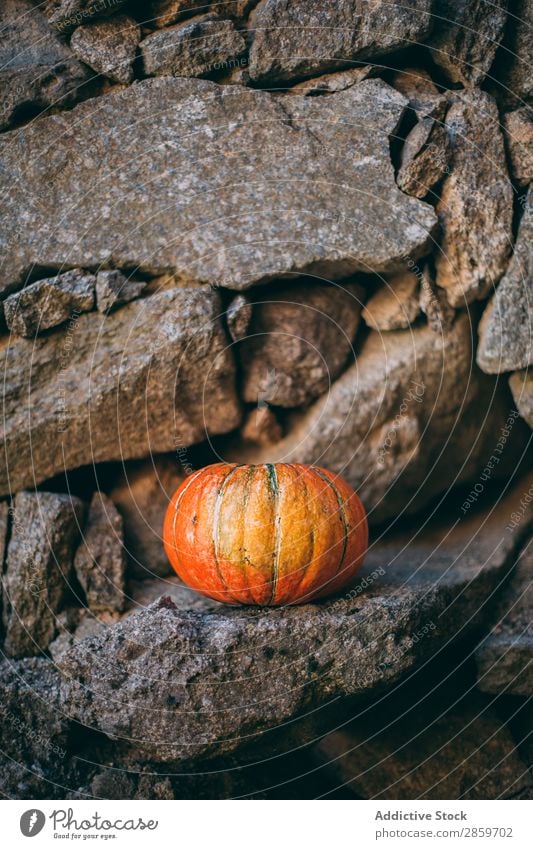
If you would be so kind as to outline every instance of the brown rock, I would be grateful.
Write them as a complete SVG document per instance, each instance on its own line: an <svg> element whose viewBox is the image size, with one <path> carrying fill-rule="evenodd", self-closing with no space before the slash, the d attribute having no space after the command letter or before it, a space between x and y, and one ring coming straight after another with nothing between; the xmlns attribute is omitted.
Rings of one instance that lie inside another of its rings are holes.
<svg viewBox="0 0 533 849"><path fill-rule="evenodd" d="M493 381L472 367L473 353L471 320L468 315L460 313L448 333L436 334L427 324L385 333L371 332L358 350L355 364L333 383L328 393L303 414L292 416L288 433L274 448L257 450L246 458L248 462L298 462L321 465L343 475L359 493L373 524L426 508L430 499L463 481L476 479L494 449L495 434L499 434L508 414L508 396L503 387L496 392ZM528 438L516 423L495 474L508 474Z"/></svg>
<svg viewBox="0 0 533 849"><path fill-rule="evenodd" d="M398 275L383 283L376 292L367 301L362 313L362 317L368 326L379 331L386 331L409 327L416 319L420 312L420 307L418 294L419 284L417 276L411 272L405 272L404 274Z"/></svg>
<svg viewBox="0 0 533 849"><path fill-rule="evenodd" d="M479 344L477 354L477 361L481 369L488 373L498 373L525 368L533 363L533 287L533 268L531 250L531 242L533 235L533 190L529 190L512 258L506 273L499 284L493 297L484 312L479 327Z"/></svg>
<svg viewBox="0 0 533 849"><path fill-rule="evenodd" d="M125 606L125 558L123 540L123 521L111 500L102 493L96 491L91 501L81 543L76 552L74 559L74 565L77 577L84 592L89 609L94 612L115 611L120 612Z"/></svg>
<svg viewBox="0 0 533 849"><path fill-rule="evenodd" d="M295 407L305 405L326 391L342 370L349 357L360 320L362 291L357 287L346 288L327 286L310 281L280 286L268 296L255 301L253 316L246 339L240 343L239 348L243 379L242 395L245 401L261 405L268 404L285 407Z"/></svg>
<svg viewBox="0 0 533 849"><path fill-rule="evenodd" d="M440 0L435 10L436 19L434 29L429 42L432 59L446 74L452 82L468 86L480 85L489 71L502 39L507 18L507 10L508 0L495 0L489 3L484 0Z"/></svg>
<svg viewBox="0 0 533 849"><path fill-rule="evenodd" d="M380 722L364 719L346 730L333 732L319 744L317 753L321 763L326 763L337 778L337 784L347 784L359 798L400 800L463 799L467 800L512 798L521 793L531 791L533 785L526 766L519 756L510 733L494 711L481 699L474 697L455 708L437 711L429 717L422 699L420 708L411 708L404 720L380 717Z"/></svg>
<svg viewBox="0 0 533 849"><path fill-rule="evenodd" d="M521 417L533 428L533 370L525 370L512 374L509 380L509 383L514 400Z"/></svg>
<svg viewBox="0 0 533 849"><path fill-rule="evenodd" d="M24 116L25 110L30 109L31 115L51 107L70 105L77 99L80 87L89 76L86 68L76 59L71 51L50 28L39 6L28 0L3 0L0 7L0 131Z"/></svg>
<svg viewBox="0 0 533 849"><path fill-rule="evenodd" d="M491 76L496 80L492 86L499 100L504 106L505 110L514 109L524 106L524 102L530 100L533 95L533 70L531 64L531 57L533 53L533 3L529 0L513 0L509 10L508 23L503 44L492 69Z"/></svg>
<svg viewBox="0 0 533 849"><path fill-rule="evenodd" d="M242 439L246 441L262 447L268 447L276 444L283 437L283 432L274 412L267 405L259 406L254 410L250 411L244 422L241 432Z"/></svg>
<svg viewBox="0 0 533 849"><path fill-rule="evenodd" d="M3 577L3 613L5 632L5 651L8 656L17 657L40 654L42 650L46 650L56 631L56 615L61 608L65 594L70 585L72 562L74 547L79 535L83 514L83 506L80 500L72 496L43 493L21 492L15 497L12 528L7 555L7 569Z"/></svg>
<svg viewBox="0 0 533 849"><path fill-rule="evenodd" d="M306 80L291 87L287 93L291 95L296 94L308 96L342 91L368 78L375 70L372 65L362 65L362 66L332 73Z"/></svg>
<svg viewBox="0 0 533 849"><path fill-rule="evenodd" d="M106 460L147 456L150 451L164 451L202 441L207 434L233 430L240 423L240 409L234 386L235 368L220 319L221 306L218 294L207 287L192 289L173 289L130 304L106 317L96 313L81 315L63 330L32 340L19 340L0 352L4 384L3 447L5 463L0 470L0 492L4 493L43 481L61 471Z"/></svg>
<svg viewBox="0 0 533 849"><path fill-rule="evenodd" d="M212 0L147 0L143 17L143 22L157 28L163 28L175 23L184 17L196 12L206 12Z"/></svg>
<svg viewBox="0 0 533 849"><path fill-rule="evenodd" d="M240 289L290 273L315 273L338 280L358 271L391 273L404 267L405 254L415 259L430 248L437 221L432 207L406 195L397 188L390 159L390 141L406 105L403 96L381 81L373 78L327 97L275 97L269 93L203 81L167 77L144 81L99 98L97 110L92 101L0 138L1 251L0 290L21 284L30 266L60 267L66 260L81 267L136 268L140 276L176 273L189 280ZM73 211L65 222L65 208ZM199 143L205 155L198 158Z"/></svg>
<svg viewBox="0 0 533 849"><path fill-rule="evenodd" d="M140 45L144 66L144 71L147 76L164 75L172 75L182 77L195 77L204 75L223 69L228 63L241 55L245 50L245 41L237 31L232 21L219 19L212 15L204 15L166 29L156 31L143 40Z"/></svg>
<svg viewBox="0 0 533 849"><path fill-rule="evenodd" d="M443 119L447 109L447 101L445 96L441 94L426 70L422 68L410 67L394 72L390 83L408 99L410 108L416 113L418 119L429 117L439 120Z"/></svg>
<svg viewBox="0 0 533 849"><path fill-rule="evenodd" d="M59 325L83 312L93 310L95 303L95 279L93 275L80 269L75 269L52 278L37 281L21 291L10 296L4 302L4 313L7 326L15 334L25 337L31 337L47 329Z"/></svg>
<svg viewBox="0 0 533 849"><path fill-rule="evenodd" d="M178 448L178 456L154 456L147 460L132 464L126 464L123 473L110 492L110 496L117 507L123 519L125 548L131 574L146 578L149 575L164 576L173 573L165 553L162 540L162 533L164 517L172 495L192 468L188 467L186 451Z"/></svg>
<svg viewBox="0 0 533 849"><path fill-rule="evenodd" d="M144 282L135 282L126 277L118 269L113 271L102 271L97 273L96 280L96 297L97 307L100 312L107 313L118 307L138 298L143 292L147 284Z"/></svg>
<svg viewBox="0 0 533 849"><path fill-rule="evenodd" d="M250 54L250 73L253 80L265 82L296 80L351 66L351 60L369 59L423 40L431 28L431 4L425 0L412 0L407 4L377 1L363 6L356 0L338 0L332 3L321 0L294 0L290 4L283 0L261 0L251 14L252 44Z"/></svg>
<svg viewBox="0 0 533 849"><path fill-rule="evenodd" d="M127 0L45 0L45 8L49 23L62 32L68 32L94 18L106 17L113 14L126 4Z"/></svg>
<svg viewBox="0 0 533 849"><path fill-rule="evenodd" d="M420 120L409 133L406 138L402 149L400 166L397 177L398 186L405 192L422 200L428 193L445 175L450 173L451 147L445 127L439 122L429 116Z"/></svg>
<svg viewBox="0 0 533 849"><path fill-rule="evenodd" d="M134 76L133 65L141 35L140 27L134 19L125 15L119 15L111 19L88 24L78 27L73 33L70 44L75 55L97 73L101 74L118 83L126 84L131 82Z"/></svg>
<svg viewBox="0 0 533 849"><path fill-rule="evenodd" d="M527 186L533 178L533 113L531 108L525 107L509 113L504 116L503 122L506 135L506 140L511 166L511 172L514 180L521 186Z"/></svg>
<svg viewBox="0 0 533 849"><path fill-rule="evenodd" d="M228 307L226 313L226 317L229 333L235 343L246 337L252 316L253 306L245 295L237 295L231 302Z"/></svg>
<svg viewBox="0 0 533 849"><path fill-rule="evenodd" d="M486 693L525 696L533 696L533 541L529 542L521 556L503 593L499 596L492 629L478 647L475 654L478 674L478 688ZM524 492L524 498L533 500L533 488ZM510 516L510 523L521 521L521 517L518 513Z"/></svg>
<svg viewBox="0 0 533 849"><path fill-rule="evenodd" d="M453 152L452 172L444 182L437 210L443 233L441 247L436 256L437 284L445 289L451 306L460 306L485 297L495 286L505 270L512 243L513 191L507 171L503 141L496 104L486 92L475 89L454 94L452 104L446 116L446 125Z"/></svg>
<svg viewBox="0 0 533 849"><path fill-rule="evenodd" d="M430 269L426 266L420 276L420 309L426 315L428 323L431 329L439 333L443 333L450 329L453 323L455 315L455 311L449 303L444 290L440 289L436 284Z"/></svg>

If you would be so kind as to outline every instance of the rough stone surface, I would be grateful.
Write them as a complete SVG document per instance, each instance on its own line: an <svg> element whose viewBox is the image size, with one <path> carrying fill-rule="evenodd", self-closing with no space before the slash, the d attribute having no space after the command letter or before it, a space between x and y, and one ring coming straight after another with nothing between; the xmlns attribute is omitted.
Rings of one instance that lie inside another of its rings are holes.
<svg viewBox="0 0 533 849"><path fill-rule="evenodd" d="M428 73L425 69L416 67L409 67L394 72L391 78L391 84L409 100L409 108L413 110L419 120L429 117L439 120L443 119L447 109L447 100L445 95L441 94Z"/></svg>
<svg viewBox="0 0 533 849"><path fill-rule="evenodd" d="M172 75L182 77L198 77L224 68L230 60L235 59L245 51L246 45L244 39L231 20L220 20L212 15L204 15L166 29L157 31L140 42L145 74L149 76L160 75Z"/></svg>
<svg viewBox="0 0 533 849"><path fill-rule="evenodd" d="M262 447L267 447L275 445L283 436L282 428L276 417L275 413L267 405L263 405L249 412L243 424L241 431L242 438L245 442L249 442Z"/></svg>
<svg viewBox="0 0 533 849"><path fill-rule="evenodd" d="M400 538L372 546L357 584L341 597L318 604L269 611L219 606L209 611L183 611L164 598L99 635L82 641L58 658L63 677L62 702L67 715L116 739L125 737L135 741L138 753L155 761L183 763L229 754L268 738L270 754L275 748L275 728L286 738L288 722L296 732L301 716L339 697L376 693L437 651L449 638L460 639L485 616L484 607L531 525L530 516L511 532L504 528L516 497L510 496L497 507L487 525L485 513L461 521L451 531L449 521L422 541ZM423 639L414 637L430 622Z"/></svg>
<svg viewBox="0 0 533 849"><path fill-rule="evenodd" d="M287 93L291 95L295 94L311 96L342 91L368 78L375 70L372 65L362 65L362 66L319 76L296 84L289 89Z"/></svg>
<svg viewBox="0 0 533 849"><path fill-rule="evenodd" d="M450 138L453 154L452 171L443 184L437 210L443 231L440 250L436 255L437 284L445 289L452 306L460 306L485 297L498 282L506 267L512 244L513 190L508 175L499 116L495 101L485 92L475 89L454 94L452 104L446 116L446 127Z"/></svg>
<svg viewBox="0 0 533 849"><path fill-rule="evenodd" d="M349 67L352 60L369 59L410 45L425 38L431 27L431 3L426 0L410 0L406 3L386 2L382 0L362 5L356 0L295 0L289 3L284 0L261 0L251 14L252 45L250 52L250 73L253 80L265 82L295 80Z"/></svg>
<svg viewBox="0 0 533 849"><path fill-rule="evenodd" d="M74 564L76 575L84 592L88 607L92 612L113 611L121 612L125 604L125 570L126 564L123 541L123 520L111 500L102 493L96 491L91 501L81 543L75 553Z"/></svg>
<svg viewBox="0 0 533 849"><path fill-rule="evenodd" d="M533 428L533 371L529 370L517 372L510 377L509 382L512 394L518 410L523 419Z"/></svg>
<svg viewBox="0 0 533 849"><path fill-rule="evenodd" d="M392 272L401 266L405 254L416 258L429 247L437 219L432 207L402 193L396 186L389 151L389 136L395 129L405 106L405 98L380 80L369 80L325 98L294 97L276 98L268 93L197 80L157 78L99 98L97 111L92 102L82 103L72 111L36 123L0 138L0 191L4 197L0 234L0 252L5 257L0 272L0 289L24 279L25 270L35 262L52 267L64 263L89 267L135 268L156 274L174 271L189 279L240 290L288 272L303 271L345 277L356 271ZM66 223L64 209L76 210Z"/></svg>
<svg viewBox="0 0 533 849"><path fill-rule="evenodd" d="M529 799L533 790L533 782L526 765L521 759L509 731L483 699L477 698L450 709L437 711L430 717L422 707L413 709L404 720L392 721L381 716L379 722L366 716L348 729L335 732L324 739L318 746L318 756L336 776L338 784L349 786L358 798L400 800L479 800L514 798L523 794Z"/></svg>
<svg viewBox="0 0 533 849"><path fill-rule="evenodd" d="M38 654L47 647L54 636L56 628L56 617L70 584L73 553L83 517L83 506L81 501L73 496L39 493L20 492L15 498L11 537L8 545L7 560L7 569L3 577L3 613L5 632L4 650L8 656L15 657Z"/></svg>
<svg viewBox="0 0 533 849"><path fill-rule="evenodd" d="M57 276L37 281L21 291L10 296L4 302L4 313L7 326L14 334L25 337L31 337L40 332L63 323L74 315L93 310L95 303L95 277L79 268Z"/></svg>
<svg viewBox="0 0 533 849"><path fill-rule="evenodd" d="M148 0L143 15L143 22L157 28L163 28L175 23L182 18L192 13L207 11L210 4L211 0Z"/></svg>
<svg viewBox="0 0 533 849"><path fill-rule="evenodd" d="M533 178L533 109L525 107L508 113L504 116L503 123L506 135L506 140L511 166L511 171L513 178L519 186L527 186Z"/></svg>
<svg viewBox="0 0 533 849"><path fill-rule="evenodd" d="M61 32L68 32L94 18L114 15L120 8L126 4L127 0L106 0L106 2L95 2L95 0L45 0L45 9L49 22Z"/></svg>
<svg viewBox="0 0 533 849"><path fill-rule="evenodd" d="M477 354L477 362L486 373L499 373L521 369L533 364L533 263L531 249L531 242L533 235L533 191L529 190L512 258L506 273L499 284L493 297L484 312L479 329L479 344Z"/></svg>
<svg viewBox="0 0 533 849"><path fill-rule="evenodd" d="M63 797L65 787L54 787L53 782L46 780L45 776L57 776L62 770L68 757L68 723L64 719L59 702L59 674L51 661L45 658L30 658L14 662L3 659L0 669L0 739L2 774L1 792L9 798L24 799Z"/></svg>
<svg viewBox="0 0 533 849"><path fill-rule="evenodd" d="M50 28L40 8L28 0L3 0L0 9L0 129L4 129L20 115L23 108L31 108L33 114L51 106L68 105L76 99L78 87L88 78L87 69L81 65L70 50Z"/></svg>
<svg viewBox="0 0 533 849"><path fill-rule="evenodd" d="M235 343L246 337L252 317L253 308L251 303L245 295L237 295L230 303L226 312L226 319L230 335Z"/></svg>
<svg viewBox="0 0 533 849"><path fill-rule="evenodd" d="M227 339L221 323L221 304L217 293L206 287L191 289L173 289L133 303L106 317L95 313L82 315L65 330L32 340L19 340L0 351L0 365L4 380L2 436L5 465L0 470L0 492L4 494L47 479L61 471L111 459L141 458L152 451L165 451L202 441L208 435L232 430L240 423L240 410L235 390L235 366L227 347Z"/></svg>
<svg viewBox="0 0 533 849"><path fill-rule="evenodd" d="M438 333L443 333L449 330L453 323L455 316L455 311L448 301L445 292L436 285L433 275L428 267L425 266L420 276L420 309L426 316L428 323L432 330Z"/></svg>
<svg viewBox="0 0 533 849"><path fill-rule="evenodd" d="M442 68L449 79L453 82L468 86L480 85L489 71L503 36L507 15L508 0L495 0L489 3L483 0L441 0L435 8L435 26L429 42L430 50L433 61Z"/></svg>
<svg viewBox="0 0 533 849"><path fill-rule="evenodd" d="M418 294L419 284L417 276L411 272L407 272L402 275L398 275L383 283L378 289L367 301L362 313L362 317L368 326L379 331L385 331L409 327L416 319L420 312L420 307Z"/></svg>
<svg viewBox="0 0 533 849"><path fill-rule="evenodd" d="M493 86L495 93L504 106L506 110L520 107L533 96L533 72L531 60L533 53L533 3L529 0L513 0L509 10L510 12L503 45L497 57L490 76L497 78Z"/></svg>
<svg viewBox="0 0 533 849"><path fill-rule="evenodd" d="M146 578L149 574L162 576L173 573L162 544L162 532L164 517L171 498L177 488L191 469L181 466L178 457L170 456L153 456L148 460L126 465L123 472L111 490L110 496L123 518L125 547L131 574ZM178 456L186 463L186 454L183 450Z"/></svg>
<svg viewBox="0 0 533 849"><path fill-rule="evenodd" d="M134 76L133 65L136 54L137 46L141 38L141 31L136 21L131 17L124 15L119 15L109 20L100 21L78 27L74 32L70 42L71 48L77 57L92 68L96 72L105 76L118 83L126 84L131 82Z"/></svg>
<svg viewBox="0 0 533 849"><path fill-rule="evenodd" d="M451 157L451 147L446 130L442 124L429 116L420 120L410 132L406 138L402 149L400 166L397 177L398 186L405 192L422 200L449 171L449 165Z"/></svg>
<svg viewBox="0 0 533 849"><path fill-rule="evenodd" d="M280 286L254 301L253 315L246 339L240 343L239 350L242 372L242 396L247 402L285 407L304 406L324 393L341 372L349 357L360 320L363 292L357 285L346 288L327 286L309 281Z"/></svg>
<svg viewBox="0 0 533 849"><path fill-rule="evenodd" d="M359 493L366 507L371 523L380 523L425 508L431 498L462 482L478 478L481 468L490 457L509 413L509 400L504 386L495 391L494 382L472 367L473 351L472 328L467 314L460 314L448 332L437 335L427 324L385 333L371 332L358 350L355 363L333 384L328 395L315 402L307 412L293 415L286 438L268 451L257 450L246 457L248 462L300 462L320 465L342 474ZM516 461L514 453L527 438L516 423L495 474L504 473L503 467Z"/></svg>
<svg viewBox="0 0 533 849"><path fill-rule="evenodd" d="M96 280L96 297L97 307L100 312L106 313L139 297L146 287L146 283L133 281L129 279L118 270L112 271L102 271L97 273Z"/></svg>
<svg viewBox="0 0 533 849"><path fill-rule="evenodd" d="M533 541L530 541L522 555L509 583L499 598L493 629L476 650L476 659L478 674L478 686L480 690L490 693L525 696L533 696ZM518 514L511 518L511 522L520 518ZM531 498L532 490L523 496Z"/></svg>

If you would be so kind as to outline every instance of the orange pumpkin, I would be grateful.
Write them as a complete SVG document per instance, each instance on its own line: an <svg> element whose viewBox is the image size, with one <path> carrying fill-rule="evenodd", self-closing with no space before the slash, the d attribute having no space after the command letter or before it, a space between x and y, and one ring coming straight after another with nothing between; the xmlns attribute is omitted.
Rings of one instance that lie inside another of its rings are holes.
<svg viewBox="0 0 533 849"><path fill-rule="evenodd" d="M174 494L167 511L163 534L166 553L174 569L183 581L199 593L229 604L271 605L296 604L334 593L351 580L361 565L369 541L366 514L360 499L343 479L322 468L295 464L244 465L219 463L204 468L188 477Z"/></svg>

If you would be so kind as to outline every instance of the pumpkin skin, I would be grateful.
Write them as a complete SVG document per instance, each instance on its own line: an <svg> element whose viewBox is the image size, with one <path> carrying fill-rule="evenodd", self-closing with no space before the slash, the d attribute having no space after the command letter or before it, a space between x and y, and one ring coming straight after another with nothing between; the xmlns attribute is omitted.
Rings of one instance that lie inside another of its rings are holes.
<svg viewBox="0 0 533 849"><path fill-rule="evenodd" d="M163 536L166 553L175 571L186 584L201 594L226 603L270 606L298 604L335 593L352 579L361 566L368 544L368 528L365 510L358 496L342 478L322 468L297 464L244 465L217 463L192 474L181 485L173 496L166 513Z"/></svg>

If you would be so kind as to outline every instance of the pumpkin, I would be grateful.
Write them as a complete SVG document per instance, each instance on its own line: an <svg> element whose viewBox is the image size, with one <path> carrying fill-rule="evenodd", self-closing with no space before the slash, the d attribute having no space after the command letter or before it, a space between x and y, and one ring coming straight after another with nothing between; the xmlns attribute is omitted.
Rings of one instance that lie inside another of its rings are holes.
<svg viewBox="0 0 533 849"><path fill-rule="evenodd" d="M199 593L229 604L268 605L296 604L334 593L351 580L360 567L368 545L368 530L365 510L358 496L342 478L320 467L286 463L255 465L216 463L191 474L176 491L166 513L163 537L167 555L178 576L188 585Z"/></svg>

